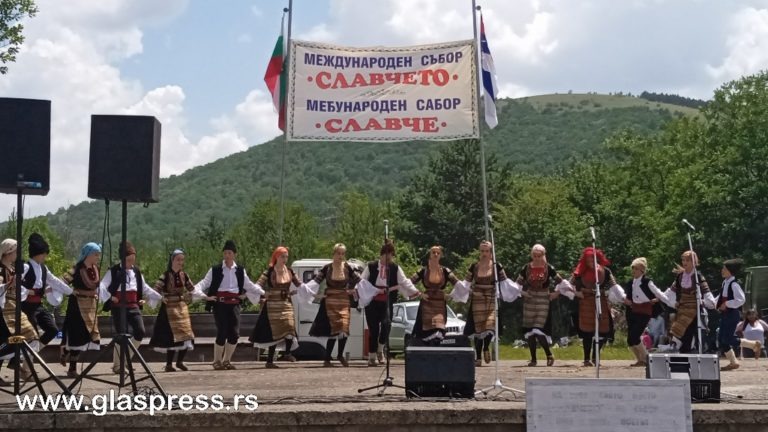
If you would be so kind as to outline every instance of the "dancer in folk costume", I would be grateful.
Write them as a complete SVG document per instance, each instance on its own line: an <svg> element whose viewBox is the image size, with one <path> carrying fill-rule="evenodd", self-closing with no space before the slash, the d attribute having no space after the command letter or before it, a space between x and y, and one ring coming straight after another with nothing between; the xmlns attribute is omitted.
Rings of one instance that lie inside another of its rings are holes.
<svg viewBox="0 0 768 432"><path fill-rule="evenodd" d="M0 361L8 360L17 366L21 363L21 377L26 380L31 376L31 372L23 359L13 359L15 352L14 346L8 343L10 337L15 335L16 290L15 267L17 256L17 241L13 239L4 239L0 245L0 306L2 306L2 326L0 326ZM34 350L38 351L40 347L39 336L26 314L22 313L20 318L20 334ZM21 292L22 302L29 292L21 285Z"/></svg>
<svg viewBox="0 0 768 432"><path fill-rule="evenodd" d="M99 266L102 250L99 244L91 242L84 245L76 263L64 279L74 288L68 299L65 319L62 328L62 345L64 350L61 361L64 366L68 360L69 364L67 375L72 378L77 376L76 367L80 352L100 349L100 333L98 325L98 311L100 275Z"/></svg>
<svg viewBox="0 0 768 432"><path fill-rule="evenodd" d="M212 367L216 370L231 370L236 368L231 362L239 338L241 303L247 296L255 305L259 303L260 298L265 292L250 280L245 268L236 263L237 247L233 240L227 240L222 251L223 259L221 263L213 266L206 274L203 280L194 287L196 292L207 294L206 310L213 313L217 332L214 347Z"/></svg>
<svg viewBox="0 0 768 432"><path fill-rule="evenodd" d="M670 326L671 343L657 346L660 352L675 352L688 353L692 351L694 339L697 333L697 308L702 306L697 304L696 282L697 278L703 306L710 309L715 309L716 301L703 274L696 269L698 258L694 251L685 251L681 257L682 265L678 265L675 270L676 276L672 286L663 292L657 288L652 290L656 297L670 307L677 310Z"/></svg>
<svg viewBox="0 0 768 432"><path fill-rule="evenodd" d="M484 240L479 245L480 259L469 267L468 273L463 282L456 285L451 295L454 300L460 302L470 301L468 317L464 330L464 334L473 339L476 353L476 366L481 366L483 361L490 364L491 358L490 347L496 332L497 306L496 284L498 281L501 297L503 301L511 302L520 297L520 287L507 277L503 267L499 264L493 262L493 246L490 241Z"/></svg>
<svg viewBox="0 0 768 432"><path fill-rule="evenodd" d="M547 357L547 366L553 366L555 359L550 349L552 342L552 311L551 302L557 299L561 294L571 299L574 299L574 290L568 281L564 280L551 264L547 263L546 250L542 244L535 244L531 250L531 261L523 266L517 277L516 284L521 287L521 294L523 298L523 331L529 347L531 359L527 366L537 366L537 345L541 345Z"/></svg>
<svg viewBox="0 0 768 432"><path fill-rule="evenodd" d="M327 338L325 353L324 367L331 367L332 352L338 340L337 360L345 367L349 365L343 353L350 333L351 304L355 301L355 292L354 288L359 282L360 278L346 261L346 248L344 244L339 243L333 246L333 261L322 268L311 281L306 284L307 289L314 295L306 301L312 302L317 294L321 283L325 280L326 286L320 302L319 310L311 327L309 333L311 337Z"/></svg>
<svg viewBox="0 0 768 432"><path fill-rule="evenodd" d="M740 259L731 259L725 261L721 270L721 275L724 279L722 285L719 297L717 299L716 306L721 315L720 325L718 333L718 339L720 351L729 361L729 364L720 369L725 371L739 369L739 363L736 357L735 350L739 348L739 340L736 334L736 328L741 320L741 310L746 301L744 292L737 278L742 269L743 261Z"/></svg>
<svg viewBox="0 0 768 432"><path fill-rule="evenodd" d="M287 264L289 256L288 248L280 246L273 251L269 264L268 269L264 271L256 283L257 287L265 292L265 299L256 324L249 339L258 348L268 348L267 368L279 368L274 362L277 345L282 344L286 353L285 359L293 362L297 361L291 352L297 349L299 345L297 335L292 297L302 291L302 299L311 294Z"/></svg>
<svg viewBox="0 0 768 432"><path fill-rule="evenodd" d="M32 233L28 240L28 247L30 260L25 264L21 280L22 285L27 291L26 298L22 300L22 310L34 327L41 332L39 340L42 345L47 345L59 332L52 314L44 305L43 298L47 299L52 306L60 305L64 296L69 295L74 291L66 283L51 273L45 262L50 251L49 246L42 236L37 233Z"/></svg>
<svg viewBox="0 0 768 432"><path fill-rule="evenodd" d="M420 294L407 277L400 266L393 262L395 251L394 243L390 239L386 239L380 250L380 260L369 262L361 274L360 281L356 287L361 304L365 309L365 317L369 332L368 341L368 366L373 367L384 363L384 356L383 349L389 336L394 304L398 299L398 291L404 298L409 299Z"/></svg>
<svg viewBox="0 0 768 432"><path fill-rule="evenodd" d="M443 256L443 248L437 245L430 248L428 263L412 276L410 280L414 285L420 282L424 285L425 289L421 297L412 334L414 338L418 338L425 342L438 345L445 335L447 319L447 300L449 296L444 290L449 283L454 287L461 282L450 269L441 265L440 261Z"/></svg>
<svg viewBox="0 0 768 432"><path fill-rule="evenodd" d="M163 296L162 301L153 330L153 334L150 340L150 344L156 351L166 353L166 364L164 370L168 372L173 372L177 369L184 371L189 370L184 363L184 358L188 352L194 349L194 335L189 314L188 304L194 300L205 299L209 297L201 291L196 289L188 275L184 270L185 252L180 249L175 249L170 255L168 264L165 273L155 282L155 289ZM173 367L174 355L176 356L176 368Z"/></svg>
<svg viewBox="0 0 768 432"><path fill-rule="evenodd" d="M633 278L625 284L625 295L622 301L626 306L626 317L628 329L627 343L636 360L632 367L641 367L647 365L647 349L641 338L646 331L651 318L658 316L662 313L661 305L658 298L653 294L654 289L658 290L653 281L647 276L648 264L646 258L642 257L633 260L631 266Z"/></svg>
<svg viewBox="0 0 768 432"><path fill-rule="evenodd" d="M595 365L596 350L601 350L613 330L613 321L610 303L619 304L625 297L623 290L616 282L612 273L607 266L611 263L605 256L602 250L587 246L583 251L579 261L572 274L570 282L574 287L576 291L575 295L578 299L578 334L582 338L584 358L583 364L588 367ZM601 314L599 324L596 320L596 289L600 289ZM596 281L595 256L597 260L597 277L600 279ZM594 341L596 326L598 334L598 341Z"/></svg>
<svg viewBox="0 0 768 432"><path fill-rule="evenodd" d="M99 286L100 299L104 304L103 309L111 311L115 334L131 334L130 342L137 350L146 334L141 309L145 303L154 308L159 304L162 296L147 284L139 268L136 264L136 249L130 241L120 243L119 250L120 262L111 267L102 280ZM112 370L115 373L120 373L120 347L115 345ZM122 287L123 281L125 281L125 294L123 294ZM121 308L125 308L125 321L123 315ZM122 264L123 259L125 260L125 268Z"/></svg>

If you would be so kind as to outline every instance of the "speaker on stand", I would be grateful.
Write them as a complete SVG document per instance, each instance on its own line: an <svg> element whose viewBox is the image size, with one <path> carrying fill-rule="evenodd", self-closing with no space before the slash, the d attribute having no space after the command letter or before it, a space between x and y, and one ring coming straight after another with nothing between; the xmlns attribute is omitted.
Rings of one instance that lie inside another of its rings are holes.
<svg viewBox="0 0 768 432"><path fill-rule="evenodd" d="M158 202L161 126L156 118L148 116L110 115L93 115L91 119L91 139L89 167L88 197L96 199L113 200L122 201L122 218L121 245L127 240L127 202L151 203ZM125 328L126 332L115 332L109 345L104 349L98 355L69 386L70 390L74 388L84 379L89 379L115 385L119 388L130 386L134 395L139 393L137 384L141 381L150 379L158 393L165 396L165 392L139 351L131 342L132 337ZM119 346L119 381L115 383L96 377L89 376L90 372L101 359L111 354L116 346ZM146 375L137 379L132 357L135 356ZM127 280L127 271L120 285L121 298L124 303ZM125 303L120 309L111 313L122 313L121 322L127 324ZM120 264L125 268L125 257Z"/></svg>

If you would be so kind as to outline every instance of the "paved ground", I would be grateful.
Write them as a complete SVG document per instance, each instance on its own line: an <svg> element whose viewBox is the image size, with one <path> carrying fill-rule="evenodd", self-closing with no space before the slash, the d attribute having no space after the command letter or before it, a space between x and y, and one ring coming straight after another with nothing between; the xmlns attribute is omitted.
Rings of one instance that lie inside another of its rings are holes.
<svg viewBox="0 0 768 432"><path fill-rule="evenodd" d="M375 392L359 394L356 389L380 383L384 376L384 367L370 368L362 362L354 362L348 367L323 368L321 362L279 363L280 369L265 369L264 363L236 363L237 371L214 371L209 364L190 363L188 372L162 372L162 364L151 362L150 366L156 373L156 377L168 394L220 394L228 399L237 394L256 394L260 403L260 409L278 410L287 409L297 403L307 404L328 402L347 403L376 401L405 402L404 391L390 387L383 398L377 398ZM743 360L741 369L721 373L722 391L742 396L739 400L732 400L741 404L761 405L768 410L768 360ZM595 377L595 369L582 367L579 361L558 361L554 367L526 367L523 361L502 361L499 368L499 376L504 385L524 390L524 380L528 377L557 378ZM601 368L601 378L645 378L645 368L631 368L628 361L606 361ZM492 363L477 369L476 379L478 389L493 384L495 369ZM79 390L80 394L91 395L105 392L116 387L87 379ZM512 404L516 407L524 405L524 397L515 398L515 394L507 393L498 395L493 391L488 397L479 396L478 400L493 400ZM393 360L391 372L395 384L404 385L404 364L402 360ZM96 367L94 376L106 379L115 379L115 375L109 372L110 364L100 364ZM12 396L0 394L0 410L8 410L14 406ZM2 379L11 380L8 369L3 368ZM62 372L64 367L52 364L53 371ZM70 383L71 379L64 379L64 383ZM49 383L46 388L54 389ZM730 398L723 393L723 398Z"/></svg>

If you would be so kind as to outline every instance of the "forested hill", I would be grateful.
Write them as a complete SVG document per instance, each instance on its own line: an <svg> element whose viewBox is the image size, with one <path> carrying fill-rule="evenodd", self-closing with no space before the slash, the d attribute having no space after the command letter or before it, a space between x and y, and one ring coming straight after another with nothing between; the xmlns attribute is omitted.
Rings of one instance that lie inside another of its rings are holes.
<svg viewBox="0 0 768 432"><path fill-rule="evenodd" d="M675 116L696 115L697 110L633 97L590 94L567 94L500 100L499 126L491 131L483 130L483 140L489 153L503 163L509 163L514 172L550 173L573 156L595 152L603 140L617 131L628 128L643 132L654 132ZM133 240L156 245L197 235L214 215L226 228L251 208L255 200L279 196L282 137L202 166L191 169L181 175L163 179L160 183L160 202L145 208L135 204L129 208L129 229ZM373 197L385 199L396 196L414 173L422 168L441 143L417 142L391 143L292 143L288 144L285 196L287 200L301 203L321 221L334 215L336 199L339 193L355 188ZM87 239L101 239L104 203L87 201L48 215L51 227L60 233L70 251ZM112 232L117 234L119 209L112 210Z"/></svg>

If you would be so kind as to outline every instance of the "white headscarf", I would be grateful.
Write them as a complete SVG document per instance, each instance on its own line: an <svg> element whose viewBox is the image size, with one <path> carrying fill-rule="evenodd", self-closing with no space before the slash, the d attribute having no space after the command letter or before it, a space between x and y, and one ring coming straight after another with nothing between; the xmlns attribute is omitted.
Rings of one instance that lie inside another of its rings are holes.
<svg viewBox="0 0 768 432"><path fill-rule="evenodd" d="M0 257L13 252L17 250L17 241L14 239L4 239L0 244Z"/></svg>

